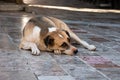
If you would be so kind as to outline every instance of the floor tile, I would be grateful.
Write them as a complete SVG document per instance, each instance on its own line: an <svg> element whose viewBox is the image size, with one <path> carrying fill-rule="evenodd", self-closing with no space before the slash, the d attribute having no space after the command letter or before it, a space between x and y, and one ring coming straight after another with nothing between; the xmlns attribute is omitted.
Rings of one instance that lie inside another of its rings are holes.
<svg viewBox="0 0 120 80"><path fill-rule="evenodd" d="M29 71L11 71L7 72L9 71L5 72L1 72L0 70L0 80L37 80L37 79L34 74Z"/></svg>

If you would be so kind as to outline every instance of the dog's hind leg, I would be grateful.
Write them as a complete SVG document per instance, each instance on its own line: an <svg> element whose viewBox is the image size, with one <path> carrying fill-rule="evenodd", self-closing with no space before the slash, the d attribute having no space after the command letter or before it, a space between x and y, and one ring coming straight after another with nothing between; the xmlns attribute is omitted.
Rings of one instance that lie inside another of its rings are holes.
<svg viewBox="0 0 120 80"><path fill-rule="evenodd" d="M96 50L96 47L93 45L88 44L87 42L81 39L74 33L70 30L69 32L71 33L69 33L71 38L78 42L80 44L81 44L86 48L90 50Z"/></svg>
<svg viewBox="0 0 120 80"><path fill-rule="evenodd" d="M32 51L32 55L40 55L40 51L35 43L26 41L22 41L19 46L20 49L30 50L29 49Z"/></svg>

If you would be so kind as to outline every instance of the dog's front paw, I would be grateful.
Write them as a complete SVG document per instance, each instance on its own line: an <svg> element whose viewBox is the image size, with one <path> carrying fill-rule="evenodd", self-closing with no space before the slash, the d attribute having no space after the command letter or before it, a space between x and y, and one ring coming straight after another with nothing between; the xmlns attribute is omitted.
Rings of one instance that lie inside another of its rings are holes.
<svg viewBox="0 0 120 80"><path fill-rule="evenodd" d="M31 49L32 51L32 55L40 55L40 50L36 47L35 49L35 47Z"/></svg>
<svg viewBox="0 0 120 80"><path fill-rule="evenodd" d="M92 51L95 51L96 49L97 48L93 45L89 45L88 49Z"/></svg>
<svg viewBox="0 0 120 80"><path fill-rule="evenodd" d="M56 55L60 55L61 53L61 51L59 50L54 50L54 52Z"/></svg>

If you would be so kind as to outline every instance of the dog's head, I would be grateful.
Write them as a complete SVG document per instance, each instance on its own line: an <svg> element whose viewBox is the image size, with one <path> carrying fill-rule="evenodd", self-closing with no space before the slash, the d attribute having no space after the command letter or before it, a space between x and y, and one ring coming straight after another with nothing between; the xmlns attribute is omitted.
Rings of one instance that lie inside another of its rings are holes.
<svg viewBox="0 0 120 80"><path fill-rule="evenodd" d="M45 37L44 42L46 46L50 51L54 51L54 53L59 54L64 53L69 55L73 55L77 53L78 52L77 48L71 45L70 42L70 36L68 32L64 30L57 30L49 33L47 33L49 34Z"/></svg>

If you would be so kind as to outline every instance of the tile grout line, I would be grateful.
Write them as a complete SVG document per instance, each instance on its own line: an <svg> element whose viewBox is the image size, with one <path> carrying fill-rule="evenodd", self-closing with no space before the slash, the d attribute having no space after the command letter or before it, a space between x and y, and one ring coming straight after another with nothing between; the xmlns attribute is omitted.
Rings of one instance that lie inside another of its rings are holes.
<svg viewBox="0 0 120 80"><path fill-rule="evenodd" d="M69 75L67 76L71 76L74 80L76 79L74 77L70 75L70 73L65 70L62 66L62 65L59 64L59 66Z"/></svg>
<svg viewBox="0 0 120 80"><path fill-rule="evenodd" d="M54 60L60 67L60 68L68 74L68 76L70 76L75 80L75 78L74 77L70 75L70 73L65 70L62 66L61 64L57 63L57 61L50 55Z"/></svg>
<svg viewBox="0 0 120 80"><path fill-rule="evenodd" d="M37 75L34 73L32 74L37 78L35 79L39 80Z"/></svg>
<svg viewBox="0 0 120 80"><path fill-rule="evenodd" d="M11 39L10 35L7 34L7 35L11 42L15 47L16 51L18 48L18 46L14 43L12 37Z"/></svg>

